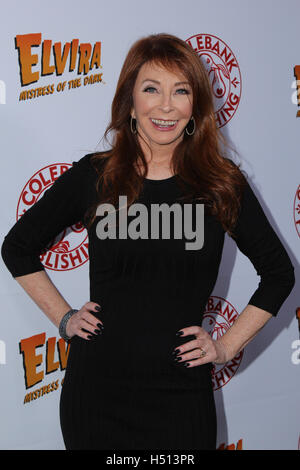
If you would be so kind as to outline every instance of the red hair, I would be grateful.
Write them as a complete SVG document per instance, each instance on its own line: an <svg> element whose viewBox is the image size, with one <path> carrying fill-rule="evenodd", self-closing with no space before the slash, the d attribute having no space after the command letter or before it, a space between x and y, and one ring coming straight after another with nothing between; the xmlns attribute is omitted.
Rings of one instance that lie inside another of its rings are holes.
<svg viewBox="0 0 300 470"><path fill-rule="evenodd" d="M143 179L147 172L147 164L136 134L131 133L130 122L131 110L133 106L133 90L139 70L147 62L152 62L174 72L179 70L186 78L192 88L193 104L193 116L195 120L195 132L191 137L184 132L184 137L174 150L171 163L172 169L184 191L186 200L197 199L205 203L207 210L218 218L224 229L230 236L238 215L242 188L245 184L245 178L238 167L221 153L221 143L226 148L229 144L216 126L211 85L205 68L198 55L189 44L177 37L167 34L155 34L143 38L134 43L130 49L121 70L111 110L111 121L104 134L106 140L109 133L114 133L110 151L96 153L90 158L98 173L97 190L100 198L89 211L90 219L88 226L92 224L98 204L108 202L117 206L119 195L127 195L128 206L137 200L143 185ZM135 169L138 161L142 162L143 174L139 176ZM104 159L106 165L102 165Z"/></svg>

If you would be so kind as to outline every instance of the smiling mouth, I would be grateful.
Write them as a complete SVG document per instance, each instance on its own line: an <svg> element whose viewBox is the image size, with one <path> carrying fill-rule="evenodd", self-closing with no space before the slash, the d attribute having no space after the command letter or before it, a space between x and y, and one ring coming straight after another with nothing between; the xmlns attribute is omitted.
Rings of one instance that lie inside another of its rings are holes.
<svg viewBox="0 0 300 470"><path fill-rule="evenodd" d="M160 128L171 129L175 127L178 121L179 120L166 120L154 119L150 118L151 121L155 126Z"/></svg>

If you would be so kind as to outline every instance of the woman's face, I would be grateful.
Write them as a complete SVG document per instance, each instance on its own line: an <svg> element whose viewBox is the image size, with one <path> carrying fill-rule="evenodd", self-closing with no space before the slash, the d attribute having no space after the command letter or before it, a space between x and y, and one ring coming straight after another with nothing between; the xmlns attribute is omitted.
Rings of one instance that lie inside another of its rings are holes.
<svg viewBox="0 0 300 470"><path fill-rule="evenodd" d="M171 72L164 68L153 63L147 62L141 67L136 80L133 92L133 108L130 115L137 120L137 129L140 136L154 149L161 145L175 147L182 138L186 126L190 120L192 113L193 102L192 89L184 75L179 72Z"/></svg>

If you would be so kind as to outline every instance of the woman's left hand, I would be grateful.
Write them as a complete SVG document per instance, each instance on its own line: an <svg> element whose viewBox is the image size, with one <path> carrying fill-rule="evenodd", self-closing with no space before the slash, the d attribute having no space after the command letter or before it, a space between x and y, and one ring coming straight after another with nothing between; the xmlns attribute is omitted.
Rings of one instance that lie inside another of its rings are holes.
<svg viewBox="0 0 300 470"><path fill-rule="evenodd" d="M187 342L175 348L175 351L179 351L177 355L174 354L174 360L179 363L183 362L188 365L185 367L193 367L203 365L203 364L212 362L216 364L221 364L225 363L230 359L228 356L228 352L223 343L218 340L213 340L209 334L200 326L192 326L180 329L179 331L184 333L178 337L183 338L185 336L194 335L195 339ZM182 359L178 361L179 357Z"/></svg>

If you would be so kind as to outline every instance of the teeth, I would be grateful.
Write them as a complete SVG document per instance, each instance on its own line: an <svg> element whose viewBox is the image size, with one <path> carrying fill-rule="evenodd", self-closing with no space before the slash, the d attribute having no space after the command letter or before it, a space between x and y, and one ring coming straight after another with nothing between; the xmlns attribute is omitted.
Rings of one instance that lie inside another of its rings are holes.
<svg viewBox="0 0 300 470"><path fill-rule="evenodd" d="M176 120L174 121L166 121L155 119L151 119L153 123L154 123L161 126L171 126L175 125L177 121Z"/></svg>

